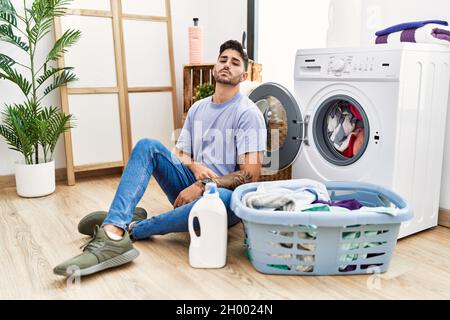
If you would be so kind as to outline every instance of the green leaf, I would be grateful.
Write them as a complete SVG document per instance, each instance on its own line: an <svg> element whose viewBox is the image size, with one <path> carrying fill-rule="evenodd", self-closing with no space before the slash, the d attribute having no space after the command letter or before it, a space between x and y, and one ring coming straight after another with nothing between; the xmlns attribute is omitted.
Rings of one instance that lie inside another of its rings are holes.
<svg viewBox="0 0 450 320"><path fill-rule="evenodd" d="M22 49L27 52L28 52L29 48L27 44L24 42L22 42L21 38L15 35L12 29L11 25L9 25L3 24L5 25L0 25L0 40L10 43Z"/></svg>
<svg viewBox="0 0 450 320"><path fill-rule="evenodd" d="M74 127L72 122L73 118L73 115L67 115L62 112L56 107L51 107L43 108L39 113L38 117L39 129L39 142L43 148L43 149L47 148L50 153L53 154L57 142L61 134L70 129Z"/></svg>
<svg viewBox="0 0 450 320"><path fill-rule="evenodd" d="M59 59L62 55L64 53L67 51L66 49L77 42L81 35L81 31L69 29L65 31L61 38L56 41L53 47L49 53L47 57L47 61L55 60Z"/></svg>
<svg viewBox="0 0 450 320"><path fill-rule="evenodd" d="M10 12L15 12L14 6L12 4L10 0L0 0L0 12L5 12L3 11Z"/></svg>
<svg viewBox="0 0 450 320"><path fill-rule="evenodd" d="M15 12L14 6L12 4L10 0L0 0L0 12L5 11L13 11Z"/></svg>
<svg viewBox="0 0 450 320"><path fill-rule="evenodd" d="M55 151L56 144L61 134L70 129L76 127L73 123L74 117L71 115L67 115L61 112L58 112L51 123L53 124L50 128L48 137L48 141L50 146L50 150L53 155L54 149Z"/></svg>
<svg viewBox="0 0 450 320"><path fill-rule="evenodd" d="M67 10L67 6L73 1L71 0L53 0L53 16L61 16L65 14Z"/></svg>
<svg viewBox="0 0 450 320"><path fill-rule="evenodd" d="M44 95L46 95L55 89L70 82L78 80L75 75L76 74L71 73L70 71L64 70L59 75L54 77L53 83L48 86L44 91Z"/></svg>
<svg viewBox="0 0 450 320"><path fill-rule="evenodd" d="M38 23L46 19L64 15L67 10L67 6L72 0L34 0L31 11L33 15L32 16L35 22Z"/></svg>
<svg viewBox="0 0 450 320"><path fill-rule="evenodd" d="M13 25L13 26L17 27L17 21L16 12L13 6L9 0L0 0L0 21L3 21Z"/></svg>
<svg viewBox="0 0 450 320"><path fill-rule="evenodd" d="M32 43L35 44L51 31L52 26L53 24L53 20L52 18L48 18L41 21L35 24L29 32L29 38Z"/></svg>
<svg viewBox="0 0 450 320"><path fill-rule="evenodd" d="M27 163L32 163L32 156L35 150L35 145L37 142L37 137L35 133L35 120L32 108L26 104L16 104L14 105L7 105L5 110L2 113L2 123L0 126L0 133L5 139L10 148L23 154Z"/></svg>
<svg viewBox="0 0 450 320"><path fill-rule="evenodd" d="M8 145L14 148L16 149L13 149L20 152L20 142L14 132L6 122L5 124L1 125L0 126L0 135L1 135L5 138Z"/></svg>
<svg viewBox="0 0 450 320"><path fill-rule="evenodd" d="M36 23L37 22L38 22L49 14L50 1L46 0L35 0L32 5L32 7L29 11Z"/></svg>
<svg viewBox="0 0 450 320"><path fill-rule="evenodd" d="M0 12L0 21L3 21L16 27L17 27L17 19L15 15L10 13L4 12Z"/></svg>
<svg viewBox="0 0 450 320"><path fill-rule="evenodd" d="M44 161L47 161L47 155L49 151L49 147L47 142L48 132L49 127L48 122L44 119L45 120L38 118L35 121L35 130L38 140L38 142L41 146L44 152Z"/></svg>
<svg viewBox="0 0 450 320"><path fill-rule="evenodd" d="M215 89L213 85L208 83L204 83L202 84L197 86L196 88L195 101L197 101L212 95L214 94Z"/></svg>
<svg viewBox="0 0 450 320"><path fill-rule="evenodd" d="M32 6L32 10L28 9L28 12L36 24L31 28L30 33L30 39L34 44L51 31L51 29L53 22L53 18L59 16L64 15L67 9L67 5L72 1L66 0L35 0Z"/></svg>
<svg viewBox="0 0 450 320"><path fill-rule="evenodd" d="M13 60L13 59L8 56L4 54L0 53L0 69L6 70L10 70L13 65L17 63Z"/></svg>
<svg viewBox="0 0 450 320"><path fill-rule="evenodd" d="M10 68L8 69L3 69L5 74L1 73L0 74L0 79L3 78L10 81L14 83L21 89L23 93L24 93L27 97L30 92L32 85L22 74L18 73L15 69Z"/></svg>
<svg viewBox="0 0 450 320"><path fill-rule="evenodd" d="M57 68L51 67L50 69L46 69L43 75L38 78L37 81L38 84L41 85L48 79L52 76L61 71L66 70L72 70L73 68L74 67L69 67Z"/></svg>

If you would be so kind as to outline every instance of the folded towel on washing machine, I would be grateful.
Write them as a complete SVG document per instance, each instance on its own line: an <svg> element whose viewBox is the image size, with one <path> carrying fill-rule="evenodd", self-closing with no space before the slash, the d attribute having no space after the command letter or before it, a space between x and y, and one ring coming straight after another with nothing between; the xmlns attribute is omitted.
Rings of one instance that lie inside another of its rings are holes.
<svg viewBox="0 0 450 320"><path fill-rule="evenodd" d="M428 24L422 27L414 29L408 29L388 34L377 36L375 43L378 44L396 43L405 42L435 44L450 45L450 28L448 27L437 24Z"/></svg>
<svg viewBox="0 0 450 320"><path fill-rule="evenodd" d="M265 183L261 183L255 191L245 194L242 200L245 205L250 208L267 210L290 211L301 212L304 208L308 208L310 204L318 200L327 201L331 201L325 185L322 183L308 179L296 179L298 180L284 181L282 185L277 181Z"/></svg>
<svg viewBox="0 0 450 320"><path fill-rule="evenodd" d="M428 24L436 24L445 26L449 26L447 21L439 20L426 20L424 21L416 21L403 23L392 26L382 30L376 32L375 35L377 36L381 36L401 31L408 29L416 29L424 26Z"/></svg>

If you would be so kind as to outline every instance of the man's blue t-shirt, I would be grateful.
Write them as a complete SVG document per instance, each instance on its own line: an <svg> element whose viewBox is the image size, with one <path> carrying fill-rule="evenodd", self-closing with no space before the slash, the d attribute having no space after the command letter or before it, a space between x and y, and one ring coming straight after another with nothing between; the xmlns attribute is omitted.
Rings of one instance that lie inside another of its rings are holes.
<svg viewBox="0 0 450 320"><path fill-rule="evenodd" d="M264 119L257 106L245 95L238 93L232 98L221 104L212 102L212 97L208 97L194 103L188 112L183 129L175 147L190 155L194 160L204 164L220 176L225 175L238 170L239 156L249 152L265 151L266 147L267 132Z"/></svg>

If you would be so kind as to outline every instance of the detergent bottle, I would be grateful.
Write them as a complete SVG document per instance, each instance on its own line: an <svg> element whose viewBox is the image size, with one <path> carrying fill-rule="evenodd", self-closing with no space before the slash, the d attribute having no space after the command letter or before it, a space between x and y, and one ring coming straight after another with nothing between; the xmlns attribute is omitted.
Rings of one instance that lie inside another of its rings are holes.
<svg viewBox="0 0 450 320"><path fill-rule="evenodd" d="M188 31L189 35L189 64L201 64L203 60L203 33L202 29L198 24L199 19L194 17L194 26L189 27Z"/></svg>
<svg viewBox="0 0 450 320"><path fill-rule="evenodd" d="M194 205L191 210L188 221L188 226L191 239L189 250L189 261L191 266L195 268L220 268L224 267L226 263L227 245L227 211L224 204L221 199L215 183L210 182L206 184L203 196ZM199 236L194 229L194 219L197 218L200 226Z"/></svg>

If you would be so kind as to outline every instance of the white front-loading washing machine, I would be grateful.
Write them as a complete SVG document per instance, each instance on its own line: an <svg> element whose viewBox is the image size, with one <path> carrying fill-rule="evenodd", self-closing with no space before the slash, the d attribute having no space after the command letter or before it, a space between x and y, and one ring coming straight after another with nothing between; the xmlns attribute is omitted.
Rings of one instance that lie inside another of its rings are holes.
<svg viewBox="0 0 450 320"><path fill-rule="evenodd" d="M309 178L321 181L362 181L380 185L397 192L407 200L414 213L414 219L401 225L399 237L403 237L437 225L448 94L450 75L450 50L445 46L414 44L380 45L363 48L338 48L298 50L296 57L294 75L294 93L275 83L265 83L255 89L250 96L264 114L268 130L268 150L265 154L264 166L273 170L282 169L292 164L292 178Z"/></svg>

